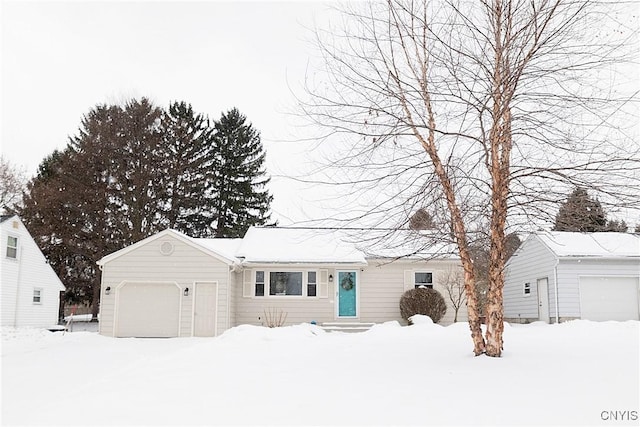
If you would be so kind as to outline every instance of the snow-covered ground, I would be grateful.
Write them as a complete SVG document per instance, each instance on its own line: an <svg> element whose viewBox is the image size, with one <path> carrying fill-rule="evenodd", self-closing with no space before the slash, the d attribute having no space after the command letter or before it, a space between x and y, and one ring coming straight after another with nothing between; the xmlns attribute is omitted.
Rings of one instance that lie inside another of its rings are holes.
<svg viewBox="0 0 640 427"><path fill-rule="evenodd" d="M505 326L505 349L503 358L472 357L468 326L464 323L443 327L426 322L404 328L396 323L381 324L364 333L329 333L309 324L273 329L250 326L235 327L218 338L142 339L114 339L89 332L55 333L39 330L2 329L2 425L29 424L60 425L506 425L639 425L639 321L605 322L574 321L558 325L535 324Z"/></svg>

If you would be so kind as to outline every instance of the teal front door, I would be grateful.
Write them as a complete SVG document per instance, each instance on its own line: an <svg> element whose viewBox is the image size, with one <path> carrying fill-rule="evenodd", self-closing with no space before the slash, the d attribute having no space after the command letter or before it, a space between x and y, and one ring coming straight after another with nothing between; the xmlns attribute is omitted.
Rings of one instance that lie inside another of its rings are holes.
<svg viewBox="0 0 640 427"><path fill-rule="evenodd" d="M338 274L337 288L338 286L338 317L356 317L357 315L356 309L357 305L357 278L356 271L340 271Z"/></svg>

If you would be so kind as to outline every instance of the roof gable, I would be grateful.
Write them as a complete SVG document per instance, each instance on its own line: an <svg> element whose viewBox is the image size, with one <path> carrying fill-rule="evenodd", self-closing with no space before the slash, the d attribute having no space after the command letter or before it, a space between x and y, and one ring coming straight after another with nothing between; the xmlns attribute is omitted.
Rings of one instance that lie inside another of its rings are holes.
<svg viewBox="0 0 640 427"><path fill-rule="evenodd" d="M216 240L238 240L236 239L195 239L189 237L184 234L172 229L166 229L149 237L108 255L97 261L97 264L101 266L111 261L135 250L149 243L164 237L170 236L183 242L190 246L211 256L228 265L232 265L237 262L237 259L229 254L224 249L223 245L217 245L213 243L204 244L200 241L205 240L213 241Z"/></svg>

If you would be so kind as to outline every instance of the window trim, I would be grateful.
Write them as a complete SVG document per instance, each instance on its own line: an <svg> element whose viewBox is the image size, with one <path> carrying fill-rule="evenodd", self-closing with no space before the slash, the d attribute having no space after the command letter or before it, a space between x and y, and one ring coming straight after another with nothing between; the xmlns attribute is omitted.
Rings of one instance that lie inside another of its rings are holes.
<svg viewBox="0 0 640 427"><path fill-rule="evenodd" d="M531 283L529 282L525 282L523 285L523 295L524 297L528 297L531 296Z"/></svg>
<svg viewBox="0 0 640 427"><path fill-rule="evenodd" d="M44 303L42 302L43 296L43 288L33 288L32 300L32 304L37 305L41 305ZM36 292L37 294L38 301L36 301Z"/></svg>
<svg viewBox="0 0 640 427"><path fill-rule="evenodd" d="M319 278L319 270L315 268L301 268L297 269L293 268L262 268L253 268L252 276L253 282L253 298L262 298L307 299L319 299ZM277 272L290 273L302 273L302 293L299 295L270 295L270 279L271 273L279 273ZM316 296L308 296L309 284L308 272L315 272L316 276L316 280L315 284L316 288ZM256 281L258 271L264 272L264 282L259 284L264 284L264 291L263 295L256 295L256 286L259 282Z"/></svg>
<svg viewBox="0 0 640 427"><path fill-rule="evenodd" d="M19 237L14 235L9 234L7 237L7 240L5 248L5 257L8 259L17 260L18 258L19 246ZM12 249L15 251L15 256L9 256L9 250ZM15 246L10 246L10 244L9 243L11 239L15 239Z"/></svg>
<svg viewBox="0 0 640 427"><path fill-rule="evenodd" d="M435 284L434 281L434 273L431 271L422 270L418 270L413 272L413 279L414 289L417 289L421 287L421 286L425 286L427 288L433 289ZM431 282L417 282L416 277L417 274L430 274L431 276Z"/></svg>

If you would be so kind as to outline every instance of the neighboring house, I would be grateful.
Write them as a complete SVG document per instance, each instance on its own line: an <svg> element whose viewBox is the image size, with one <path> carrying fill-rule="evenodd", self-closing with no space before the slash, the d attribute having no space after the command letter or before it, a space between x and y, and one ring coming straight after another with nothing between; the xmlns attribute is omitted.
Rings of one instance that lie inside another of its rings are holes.
<svg viewBox="0 0 640 427"><path fill-rule="evenodd" d="M40 327L47 328L55 326L58 322L60 294L65 288L49 264L32 237L18 216L0 216L2 252L1 271L1 318L2 326L25 327Z"/></svg>
<svg viewBox="0 0 640 427"><path fill-rule="evenodd" d="M448 300L441 277L448 271L459 267L459 260L453 257L425 260L423 253L394 261L392 254L401 252L405 248L388 249L376 256L368 255L336 233L308 229L254 228L249 230L243 239L202 239L192 238L172 230L166 230L103 258L98 263L102 271L100 333L107 336L132 337L215 336L238 324L265 325L269 314L276 311L286 313L286 325L314 321L319 324L333 322L376 323L394 320L400 321L399 301L403 291L419 286L433 286ZM441 323L452 323L453 317L451 306ZM462 306L458 315L458 320L466 320L466 307Z"/></svg>
<svg viewBox="0 0 640 427"><path fill-rule="evenodd" d="M590 233L564 232L539 232L529 235L507 263L504 291L504 315L506 321L525 323L540 320L548 323L576 319L601 320L639 320L640 292L640 236L627 233L606 232Z"/></svg>

